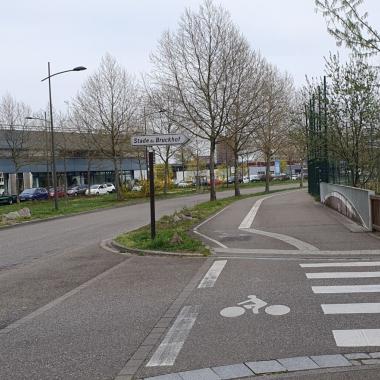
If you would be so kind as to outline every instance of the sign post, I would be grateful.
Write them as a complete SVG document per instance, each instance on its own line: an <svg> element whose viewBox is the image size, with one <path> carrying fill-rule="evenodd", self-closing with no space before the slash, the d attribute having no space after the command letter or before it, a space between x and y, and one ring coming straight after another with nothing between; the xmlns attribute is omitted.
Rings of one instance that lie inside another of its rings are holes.
<svg viewBox="0 0 380 380"><path fill-rule="evenodd" d="M140 135L132 136L131 141L131 146L142 146L149 147L163 145L181 145L185 144L188 140L185 135L177 134L154 134L152 135ZM155 220L155 197L154 174L154 153L153 149L150 149L148 154L149 166L149 178L150 200L150 215L151 235L151 239L154 240L156 235Z"/></svg>
<svg viewBox="0 0 380 380"><path fill-rule="evenodd" d="M151 222L150 220L151 228L151 239L154 240L156 235L155 226L155 195L154 174L154 154L153 150L150 150L148 154L149 158L149 176L150 198L150 216Z"/></svg>

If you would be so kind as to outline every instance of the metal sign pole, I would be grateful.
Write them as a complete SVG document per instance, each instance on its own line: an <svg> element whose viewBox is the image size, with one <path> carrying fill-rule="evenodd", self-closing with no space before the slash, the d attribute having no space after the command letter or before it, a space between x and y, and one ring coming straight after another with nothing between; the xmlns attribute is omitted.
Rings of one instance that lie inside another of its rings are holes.
<svg viewBox="0 0 380 380"><path fill-rule="evenodd" d="M150 150L148 154L149 156L149 173L150 195L150 206L151 228L151 239L154 240L156 235L155 224L155 199L154 172L154 154L153 150Z"/></svg>
<svg viewBox="0 0 380 380"><path fill-rule="evenodd" d="M169 145L184 145L188 140L185 135L177 134L155 134L151 135L137 135L131 137L131 146L141 146L150 147L148 155L149 165L149 175L150 197L150 205L151 227L151 239L154 240L156 236L155 215L155 197L154 174L154 152L152 146Z"/></svg>

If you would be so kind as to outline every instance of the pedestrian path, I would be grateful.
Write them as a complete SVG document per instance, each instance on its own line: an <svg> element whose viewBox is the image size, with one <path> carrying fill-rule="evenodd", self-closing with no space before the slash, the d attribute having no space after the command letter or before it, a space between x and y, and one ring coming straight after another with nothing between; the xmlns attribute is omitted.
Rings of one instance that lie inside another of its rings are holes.
<svg viewBox="0 0 380 380"><path fill-rule="evenodd" d="M380 346L380 320L375 328L367 328L365 321L362 316L369 314L380 314L380 302L368 302L368 299L375 300L371 294L375 293L377 300L380 292L380 282L378 279L380 276L380 261L363 261L349 262L333 262L303 263L298 265L307 271L305 274L307 279L311 281L311 288L314 294L327 297L333 295L335 301L339 301L339 295L347 302L331 303L321 303L321 307L324 315L342 316L341 320L337 322L336 329L331 330L337 346L338 347L367 347ZM319 281L323 280L323 285L314 285L313 281ZM337 285L336 282L344 279L344 284ZM365 279L370 279L371 283L361 283ZM356 328L340 328L349 325ZM337 272L337 268L345 268ZM359 302L358 298L358 292L361 296ZM347 315L352 317L348 320Z"/></svg>

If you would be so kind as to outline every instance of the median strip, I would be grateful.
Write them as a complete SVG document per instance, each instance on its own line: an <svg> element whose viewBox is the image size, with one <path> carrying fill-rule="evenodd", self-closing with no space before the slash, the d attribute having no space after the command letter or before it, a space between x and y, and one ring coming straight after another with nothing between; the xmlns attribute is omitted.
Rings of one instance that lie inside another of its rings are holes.
<svg viewBox="0 0 380 380"><path fill-rule="evenodd" d="M199 204L191 208L185 208L169 216L164 216L156 222L156 238L152 241L149 225L143 227L120 235L114 240L114 246L120 250L125 250L128 252L138 254L144 254L199 255L208 256L210 252L209 248L197 237L194 231L201 223L211 216L224 209L235 201L257 196L264 195L262 191L261 193L250 194L237 197L230 197L215 201L210 201Z"/></svg>

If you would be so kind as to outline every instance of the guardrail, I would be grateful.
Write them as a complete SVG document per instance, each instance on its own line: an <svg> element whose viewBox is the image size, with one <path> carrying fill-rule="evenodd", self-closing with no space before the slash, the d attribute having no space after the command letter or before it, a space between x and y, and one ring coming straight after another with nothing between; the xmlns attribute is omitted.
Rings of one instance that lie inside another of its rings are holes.
<svg viewBox="0 0 380 380"><path fill-rule="evenodd" d="M372 210L372 203L371 198L374 197L374 192L369 190L346 186L321 182L320 185L320 196L321 202L341 213L369 230L372 231L373 226L372 217L373 219ZM376 210L379 214L377 221L380 229L380 203L376 204ZM380 196L378 201L380 202Z"/></svg>

